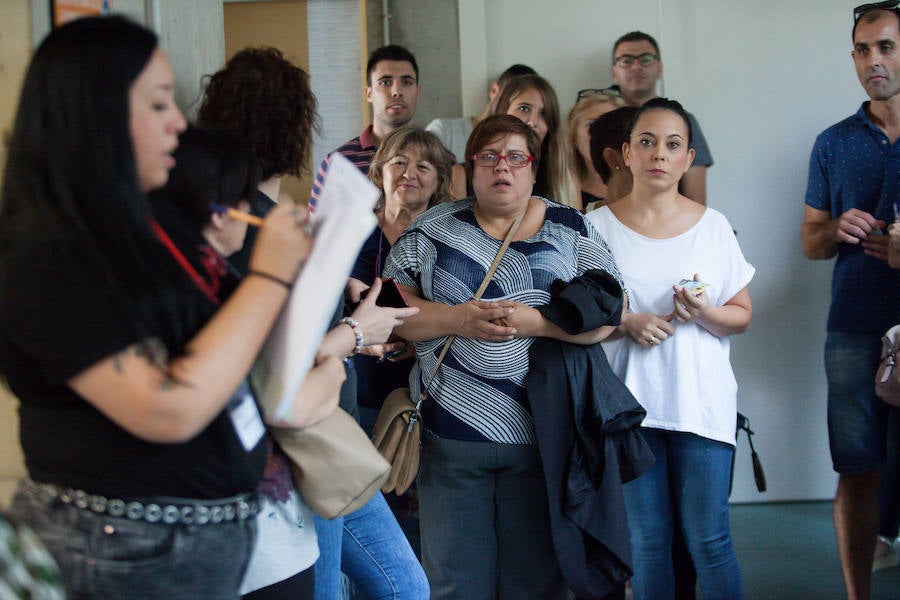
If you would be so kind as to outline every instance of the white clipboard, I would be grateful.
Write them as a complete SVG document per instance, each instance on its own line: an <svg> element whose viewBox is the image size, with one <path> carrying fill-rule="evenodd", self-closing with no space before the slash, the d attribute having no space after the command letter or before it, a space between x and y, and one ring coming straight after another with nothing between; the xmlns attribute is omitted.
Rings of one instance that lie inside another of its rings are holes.
<svg viewBox="0 0 900 600"><path fill-rule="evenodd" d="M373 209L381 193L345 156L335 153L331 157L315 213L310 217L314 233L314 244L310 255L295 281L291 295L264 345L251 373L251 380L268 423L290 426L294 399L305 377L313 365L316 354L342 296L353 266L364 243L377 224Z"/></svg>

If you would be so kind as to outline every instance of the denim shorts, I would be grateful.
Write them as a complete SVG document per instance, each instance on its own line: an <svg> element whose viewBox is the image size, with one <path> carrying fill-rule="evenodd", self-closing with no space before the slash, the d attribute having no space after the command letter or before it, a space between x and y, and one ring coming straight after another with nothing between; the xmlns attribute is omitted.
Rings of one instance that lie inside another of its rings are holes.
<svg viewBox="0 0 900 600"><path fill-rule="evenodd" d="M828 426L830 447L834 471L844 474L866 473L881 468L885 459L888 406L875 393L875 374L879 365L882 346L879 335L838 332L828 332L825 347L825 365L828 384Z"/></svg>
<svg viewBox="0 0 900 600"><path fill-rule="evenodd" d="M235 599L255 540L255 518L197 525L153 523L96 513L42 497L31 482L24 481L14 497L10 512L31 527L53 556L60 569L68 598L111 598L184 600L202 598Z"/></svg>

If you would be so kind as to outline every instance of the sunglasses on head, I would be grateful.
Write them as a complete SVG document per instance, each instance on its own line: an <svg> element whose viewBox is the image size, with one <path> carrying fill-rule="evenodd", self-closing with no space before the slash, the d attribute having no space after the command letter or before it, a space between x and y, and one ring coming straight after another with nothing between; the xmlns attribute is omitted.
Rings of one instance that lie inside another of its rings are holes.
<svg viewBox="0 0 900 600"><path fill-rule="evenodd" d="M604 96L612 100L621 97L620 88L616 85L605 88L590 88L578 90L576 102L588 97L597 95Z"/></svg>
<svg viewBox="0 0 900 600"><path fill-rule="evenodd" d="M887 0L881 2L869 3L858 6L853 9L853 14L854 22L858 21L861 16L866 13L873 10L896 10L900 5L900 0Z"/></svg>

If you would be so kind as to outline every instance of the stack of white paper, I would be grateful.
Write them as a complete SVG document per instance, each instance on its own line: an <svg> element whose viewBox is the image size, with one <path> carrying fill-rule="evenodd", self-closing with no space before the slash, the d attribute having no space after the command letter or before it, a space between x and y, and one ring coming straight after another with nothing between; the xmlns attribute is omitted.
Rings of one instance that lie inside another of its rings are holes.
<svg viewBox="0 0 900 600"><path fill-rule="evenodd" d="M336 153L331 158L323 188L311 222L315 236L312 252L297 278L291 296L268 338L251 374L251 380L260 400L268 423L290 425L294 398L304 378L314 363L315 356L342 295L353 266L363 244L377 224L372 210L381 192L345 157Z"/></svg>

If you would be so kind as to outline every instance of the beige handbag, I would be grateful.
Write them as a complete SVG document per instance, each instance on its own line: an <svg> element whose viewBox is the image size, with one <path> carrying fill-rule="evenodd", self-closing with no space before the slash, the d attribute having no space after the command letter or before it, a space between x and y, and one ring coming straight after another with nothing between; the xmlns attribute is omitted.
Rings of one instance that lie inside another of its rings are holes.
<svg viewBox="0 0 900 600"><path fill-rule="evenodd" d="M352 513L369 501L390 475L392 467L379 453L353 417L338 407L329 417L314 425L301 430L270 425L269 429L278 444L291 460L293 480L304 501L322 518L331 519Z"/></svg>
<svg viewBox="0 0 900 600"><path fill-rule="evenodd" d="M900 348L900 325L896 325L887 331L882 338L882 347L881 362L877 371L875 380L876 386L876 394L889 404L895 406L900 406L900 369L897 365L896 355Z"/></svg>
<svg viewBox="0 0 900 600"><path fill-rule="evenodd" d="M390 464L390 475L381 490L386 493L393 491L398 495L402 495L410 487L417 476L420 464L421 434L421 417L420 408L427 397L427 391L456 336L451 334L446 341L436 362L433 372L423 388L417 403L413 403L409 388L398 388L388 395L380 411L373 430L373 443L380 453ZM524 217L527 208L515 220L473 298L477 301L482 296Z"/></svg>
<svg viewBox="0 0 900 600"><path fill-rule="evenodd" d="M418 473L420 457L421 417L417 406L412 402L409 388L398 388L389 394L385 400L374 426L373 443L380 454L391 465L390 474L381 489L385 493L394 491L399 495L403 494L410 486Z"/></svg>

